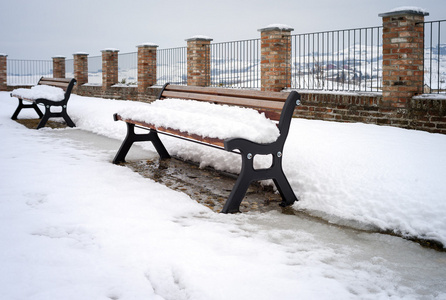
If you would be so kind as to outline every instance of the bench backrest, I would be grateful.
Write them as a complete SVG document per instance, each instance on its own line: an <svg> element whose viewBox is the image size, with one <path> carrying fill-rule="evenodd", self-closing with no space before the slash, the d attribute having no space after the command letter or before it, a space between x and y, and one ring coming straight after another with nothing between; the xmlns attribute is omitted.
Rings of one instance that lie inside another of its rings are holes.
<svg viewBox="0 0 446 300"><path fill-rule="evenodd" d="M63 100L68 100L75 83L76 83L76 79L72 78L57 78L41 77L38 83L38 85L45 85L57 87L62 88L65 92L65 99Z"/></svg>
<svg viewBox="0 0 446 300"><path fill-rule="evenodd" d="M160 93L158 99L173 98L192 100L204 101L212 103L233 105L252 108L262 113L268 118L275 121L280 121L277 125L281 134L279 138L285 140L288 134L289 129L294 110L296 106L300 105L300 94L295 91L289 93L234 89L230 89L206 87L185 86L165 84Z"/></svg>
<svg viewBox="0 0 446 300"><path fill-rule="evenodd" d="M236 105L239 106L248 107L264 113L270 120L280 121L281 112L288 97L289 93L275 92L268 92L252 90L230 89L206 87L186 86L166 84L159 95L158 99L174 98L203 101L220 104Z"/></svg>

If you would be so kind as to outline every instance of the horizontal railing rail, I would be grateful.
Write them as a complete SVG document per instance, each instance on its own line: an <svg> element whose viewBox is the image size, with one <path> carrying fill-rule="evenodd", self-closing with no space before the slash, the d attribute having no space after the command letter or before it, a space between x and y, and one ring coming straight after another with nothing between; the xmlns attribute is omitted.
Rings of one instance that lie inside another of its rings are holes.
<svg viewBox="0 0 446 300"><path fill-rule="evenodd" d="M424 93L446 93L446 20L434 21L424 22L424 31L425 33L424 44Z"/></svg>
<svg viewBox="0 0 446 300"><path fill-rule="evenodd" d="M47 77L53 77L53 64L52 60L31 60L11 59L7 59L7 84L12 86L19 85L36 85L42 76Z"/></svg>
<svg viewBox="0 0 446 300"><path fill-rule="evenodd" d="M292 88L301 89L343 91L380 91L382 86L382 26L371 27L300 34L292 35L291 82Z"/></svg>

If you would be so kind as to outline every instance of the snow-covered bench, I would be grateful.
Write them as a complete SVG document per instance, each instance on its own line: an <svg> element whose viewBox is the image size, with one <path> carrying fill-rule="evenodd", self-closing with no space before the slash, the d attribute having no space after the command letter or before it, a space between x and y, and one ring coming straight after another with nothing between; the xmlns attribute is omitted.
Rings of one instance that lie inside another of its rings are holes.
<svg viewBox="0 0 446 300"><path fill-rule="evenodd" d="M151 141L162 159L171 157L157 134L160 133L217 148L241 154L242 160L241 171L230 195L223 208L222 213L231 213L239 211L239 207L251 182L259 180L272 179L282 197L282 206L292 205L297 199L282 169L283 148L289 129L295 106L300 104L300 95L294 91L287 93L246 90L183 86L166 84L163 88L157 100L148 105L146 110L127 108L113 115L115 121L121 120L127 123L127 135L113 161L116 164L125 162L125 158L134 142ZM253 163L254 155L271 155L273 164L268 168L262 169L255 169ZM135 127L147 129L150 133L135 133Z"/></svg>
<svg viewBox="0 0 446 300"><path fill-rule="evenodd" d="M67 105L71 92L76 81L75 79L57 78L50 78L42 77L36 86L31 87L30 89L22 88L16 89L12 91L11 96L18 98L19 102L18 106L11 118L15 121L23 108L33 108L37 113L41 119L36 129L43 128L50 117L62 117L69 127L75 127L75 125L67 113ZM44 105L45 109L45 113L43 114L37 105ZM56 112L51 111L51 107L59 107L60 111ZM30 102L30 104L24 104L23 100Z"/></svg>

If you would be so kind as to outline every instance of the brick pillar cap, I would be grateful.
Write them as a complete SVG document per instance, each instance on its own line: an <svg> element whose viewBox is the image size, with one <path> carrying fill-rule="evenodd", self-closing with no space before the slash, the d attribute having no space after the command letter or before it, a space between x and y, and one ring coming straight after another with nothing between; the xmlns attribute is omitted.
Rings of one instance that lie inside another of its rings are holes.
<svg viewBox="0 0 446 300"><path fill-rule="evenodd" d="M84 52L77 52L72 55L90 55L88 53Z"/></svg>
<svg viewBox="0 0 446 300"><path fill-rule="evenodd" d="M0 57L6 57L9 55L2 53L0 53Z"/></svg>
<svg viewBox="0 0 446 300"><path fill-rule="evenodd" d="M290 32L294 30L295 29L290 26L282 24L271 24L263 28L257 30L260 32L271 31L288 31Z"/></svg>
<svg viewBox="0 0 446 300"><path fill-rule="evenodd" d="M207 36L201 35L198 35L191 37L187 39L184 40L186 41L214 41L212 40L214 39Z"/></svg>
<svg viewBox="0 0 446 300"><path fill-rule="evenodd" d="M61 58L65 59L66 57L62 55L58 55L51 57L54 59L63 59Z"/></svg>
<svg viewBox="0 0 446 300"><path fill-rule="evenodd" d="M408 14L413 15L417 15L428 16L429 14L425 9L417 7L405 6L401 7L395 8L388 12L379 14L378 16L380 17L384 17L400 15L406 15Z"/></svg>
<svg viewBox="0 0 446 300"><path fill-rule="evenodd" d="M115 48L107 48L100 51L103 52L118 52L121 51Z"/></svg>
<svg viewBox="0 0 446 300"><path fill-rule="evenodd" d="M137 48L146 47L158 47L160 46L154 43L146 42L147 43L143 43L139 45L137 45Z"/></svg>

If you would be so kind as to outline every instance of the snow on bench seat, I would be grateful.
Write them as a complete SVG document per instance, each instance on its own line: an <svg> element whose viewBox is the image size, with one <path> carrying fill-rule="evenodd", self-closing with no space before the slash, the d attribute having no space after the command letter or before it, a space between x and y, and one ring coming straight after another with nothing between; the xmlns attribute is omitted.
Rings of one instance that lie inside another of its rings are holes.
<svg viewBox="0 0 446 300"><path fill-rule="evenodd" d="M47 99L53 101L60 101L64 100L65 96L65 91L61 88L52 86L44 85L37 85L30 88L24 88L14 89L11 94L15 97L25 100L31 100L31 101L39 99Z"/></svg>
<svg viewBox="0 0 446 300"><path fill-rule="evenodd" d="M274 122L267 118L253 109L247 108L216 104L192 100L171 99L157 100L146 106L146 108L136 107L129 107L121 110L117 113L124 119L129 119L155 125L158 127L170 128L205 137L216 138L224 140L231 138L244 138L259 143L270 143L276 141L280 134L279 130Z"/></svg>

